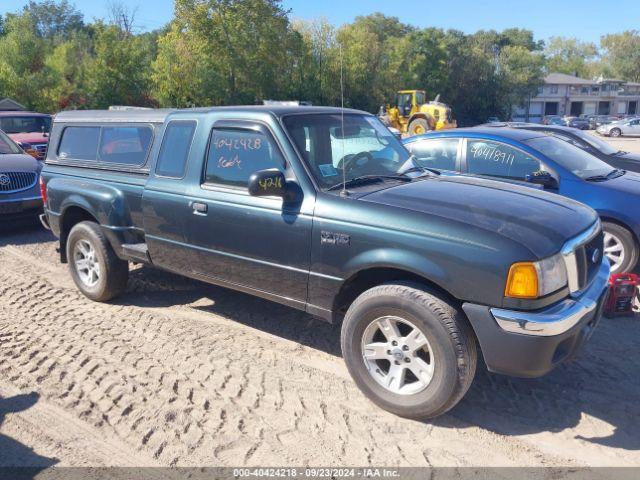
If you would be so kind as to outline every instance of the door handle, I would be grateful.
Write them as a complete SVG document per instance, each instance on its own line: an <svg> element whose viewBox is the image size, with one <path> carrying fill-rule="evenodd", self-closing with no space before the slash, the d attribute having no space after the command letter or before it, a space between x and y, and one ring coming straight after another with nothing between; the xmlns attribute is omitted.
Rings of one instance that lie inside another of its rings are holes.
<svg viewBox="0 0 640 480"><path fill-rule="evenodd" d="M208 206L206 203L196 202L190 202L190 204L193 210L193 214L202 216L206 216L208 212Z"/></svg>

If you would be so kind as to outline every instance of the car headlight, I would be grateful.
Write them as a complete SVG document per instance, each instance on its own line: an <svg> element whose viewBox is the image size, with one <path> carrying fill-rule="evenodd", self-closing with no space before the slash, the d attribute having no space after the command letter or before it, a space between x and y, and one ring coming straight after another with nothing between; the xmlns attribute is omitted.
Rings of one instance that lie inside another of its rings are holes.
<svg viewBox="0 0 640 480"><path fill-rule="evenodd" d="M533 262L521 262L513 264L509 271L505 288L505 296L513 298L532 299L543 297L560 289L566 286L568 282L565 262L560 254L557 254L541 261Z"/></svg>

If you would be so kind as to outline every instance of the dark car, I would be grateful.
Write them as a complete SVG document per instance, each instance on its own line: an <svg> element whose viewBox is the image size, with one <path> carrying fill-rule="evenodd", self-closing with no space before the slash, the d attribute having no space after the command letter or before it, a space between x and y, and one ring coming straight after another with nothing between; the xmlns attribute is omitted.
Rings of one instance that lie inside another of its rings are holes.
<svg viewBox="0 0 640 480"><path fill-rule="evenodd" d="M640 235L640 174L612 167L595 156L560 139L542 132L521 129L486 127L477 127L446 132L438 132L414 137L404 140L405 145L416 157L419 164L426 167L451 170L480 177L495 178L514 184L526 184L568 197L586 204L595 209L601 217L605 238L605 252L611 263L612 273L630 272L638 262ZM444 147L450 153L445 157L442 152Z"/></svg>
<svg viewBox="0 0 640 480"><path fill-rule="evenodd" d="M620 150L616 148L596 135L566 127L528 123L514 123L510 122L499 124L487 124L483 126L498 127L506 127L524 129L533 131L544 132L566 141L596 156L610 165L615 168L640 173L640 154L632 153Z"/></svg>
<svg viewBox="0 0 640 480"><path fill-rule="evenodd" d="M578 117L564 117L565 126L582 130L589 130L589 121L585 119Z"/></svg>
<svg viewBox="0 0 640 480"><path fill-rule="evenodd" d="M561 125L566 126L564 119L560 116L558 115L547 115L542 118L542 124L545 125Z"/></svg>
<svg viewBox="0 0 640 480"><path fill-rule="evenodd" d="M61 261L68 262L71 278L88 298L104 302L125 291L130 260L286 304L341 326L341 348L347 367L361 390L379 406L406 417L424 418L440 415L455 405L466 393L475 373L477 344L490 370L510 375L541 376L575 354L599 321L610 268L603 254L603 235L597 213L587 206L547 192L476 178L438 175L417 165L399 140L374 116L363 112L324 107L256 106L167 111L64 112L55 116L43 179L46 204L44 221L60 239Z"/></svg>
<svg viewBox="0 0 640 480"><path fill-rule="evenodd" d="M28 219L37 219L37 214L41 213L42 207L42 201L39 186L39 175L42 168L42 163L26 153L12 140L6 134L0 130L0 225L6 226L17 220Z"/></svg>

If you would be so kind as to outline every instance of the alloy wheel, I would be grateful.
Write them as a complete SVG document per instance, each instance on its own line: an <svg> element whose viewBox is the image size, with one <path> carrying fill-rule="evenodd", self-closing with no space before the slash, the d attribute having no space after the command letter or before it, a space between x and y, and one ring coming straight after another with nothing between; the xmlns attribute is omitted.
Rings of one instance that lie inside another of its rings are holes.
<svg viewBox="0 0 640 480"><path fill-rule="evenodd" d="M619 270L624 263L626 256L624 245L620 239L610 232L604 231L604 253L610 261L611 267L611 271L614 273L620 273Z"/></svg>
<svg viewBox="0 0 640 480"><path fill-rule="evenodd" d="M365 329L362 339L362 356L369 373L376 382L390 392L402 395L412 395L422 391L432 382L435 366L433 351L425 334L408 320L394 316L385 316L373 320Z"/></svg>
<svg viewBox="0 0 640 480"><path fill-rule="evenodd" d="M74 266L79 277L82 282L89 287L95 286L100 281L101 266L94 248L90 242L86 240L79 240L74 247Z"/></svg>

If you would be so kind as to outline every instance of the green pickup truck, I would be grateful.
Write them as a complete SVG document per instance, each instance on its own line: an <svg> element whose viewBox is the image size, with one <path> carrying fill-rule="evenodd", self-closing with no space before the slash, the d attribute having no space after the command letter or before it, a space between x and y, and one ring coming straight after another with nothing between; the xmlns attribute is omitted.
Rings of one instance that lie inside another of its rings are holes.
<svg viewBox="0 0 640 480"><path fill-rule="evenodd" d="M440 175L421 166L377 118L364 112L324 107L261 106L172 110L90 111L64 112L55 116L42 181L45 210L42 220L60 239L60 253L79 289L93 301L109 301L126 290L129 262L141 263L272 300L342 325L341 348L348 368L358 386L376 405L403 416L422 419L439 415L454 407L468 389L475 374L478 348L490 371L517 376L538 377L575 355L599 323L610 267L602 252L602 231L596 212L584 205L543 191L475 178Z"/></svg>

